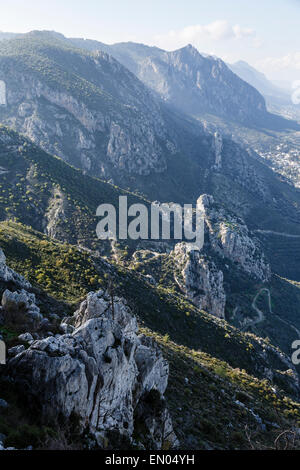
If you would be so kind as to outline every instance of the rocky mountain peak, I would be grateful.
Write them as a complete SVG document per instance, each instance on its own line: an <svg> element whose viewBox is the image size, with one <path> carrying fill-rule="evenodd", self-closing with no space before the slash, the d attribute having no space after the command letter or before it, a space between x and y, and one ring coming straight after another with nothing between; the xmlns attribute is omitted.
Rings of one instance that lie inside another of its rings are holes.
<svg viewBox="0 0 300 470"><path fill-rule="evenodd" d="M188 114L200 116L207 112L218 116L225 117L248 124L259 120L260 116L267 113L264 98L253 88L233 73L221 59L210 56L201 55L197 49L190 44L177 50L169 52L154 48L150 48L141 44L131 44L121 43L110 46L106 45L101 47L115 57L141 79L147 85L158 93L162 98Z"/></svg>

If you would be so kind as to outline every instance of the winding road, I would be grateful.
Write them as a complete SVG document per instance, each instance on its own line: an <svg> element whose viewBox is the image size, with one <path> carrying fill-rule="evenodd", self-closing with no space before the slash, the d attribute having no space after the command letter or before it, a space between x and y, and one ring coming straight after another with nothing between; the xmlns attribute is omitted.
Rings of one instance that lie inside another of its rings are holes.
<svg viewBox="0 0 300 470"><path fill-rule="evenodd" d="M289 238L300 238L300 235L297 235L285 233L268 230L262 230L258 229L253 231L256 233L267 234L271 234L279 236L281 236Z"/></svg>
<svg viewBox="0 0 300 470"><path fill-rule="evenodd" d="M297 333L299 340L300 338L300 331L292 324L288 321L283 319L272 311L271 297L270 290L267 288L261 288L255 296L252 302L252 307L255 311L257 313L257 317L256 319L251 321L246 325L243 326L242 330L244 330L249 327L251 326L255 326L259 324L263 321L264 321L265 317L264 313L256 306L256 302L258 298L263 292L267 292L268 299L269 313L273 315L280 321L292 329Z"/></svg>

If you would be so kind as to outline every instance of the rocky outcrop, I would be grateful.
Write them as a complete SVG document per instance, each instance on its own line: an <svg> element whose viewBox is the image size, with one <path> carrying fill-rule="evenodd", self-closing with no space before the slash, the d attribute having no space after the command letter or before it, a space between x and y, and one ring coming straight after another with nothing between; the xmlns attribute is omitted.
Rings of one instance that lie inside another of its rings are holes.
<svg viewBox="0 0 300 470"><path fill-rule="evenodd" d="M219 170L221 169L222 165L222 158L223 140L221 134L220 135L217 131L215 134L214 132L214 146L215 160L213 168Z"/></svg>
<svg viewBox="0 0 300 470"><path fill-rule="evenodd" d="M0 80L0 106L6 106L6 83L2 80Z"/></svg>
<svg viewBox="0 0 300 470"><path fill-rule="evenodd" d="M223 208L214 203L214 198L209 195L202 195L198 201L198 207L203 212L205 220L207 240L214 251L223 257L227 258L239 266L246 272L255 277L263 282L267 282L270 278L271 272L270 266L266 259L261 247L259 240L249 231L243 220L231 214Z"/></svg>
<svg viewBox="0 0 300 470"><path fill-rule="evenodd" d="M60 234L59 229L61 221L66 222L67 220L66 212L67 208L67 199L64 194L59 187L55 187L53 191L53 196L49 199L48 204L48 209L45 215L45 222L44 220L45 227L45 231L48 236L52 238L59 238Z"/></svg>
<svg viewBox="0 0 300 470"><path fill-rule="evenodd" d="M132 135L115 122L112 122L110 128L109 140L107 150L107 155L115 167L128 172L129 173L137 173L141 175L146 175L153 171L162 172L166 169L166 162L161 153L160 147L151 128L147 125L135 129L135 134Z"/></svg>
<svg viewBox="0 0 300 470"><path fill-rule="evenodd" d="M36 304L36 299L34 294L30 293L23 289L20 291L11 292L7 288L2 295L2 302L1 302L3 314L5 318L5 312L9 312L22 313L26 318L32 322L40 322L43 318L40 312L39 308Z"/></svg>
<svg viewBox="0 0 300 470"><path fill-rule="evenodd" d="M248 229L243 220L230 213L215 203L213 197L209 195L201 195L197 202L197 208L203 215L205 224L204 249L200 251L195 249L184 242L176 245L173 254L175 258L175 270L174 274L175 280L179 287L194 304L201 309L220 318L225 318L226 294L224 284L224 273L217 267L215 256L228 259L238 268L243 270L249 275L263 282L267 282L271 276L271 270L263 252L260 243ZM221 155L222 139L216 134L216 149ZM221 164L221 159L215 163ZM225 269L229 269L228 264Z"/></svg>
<svg viewBox="0 0 300 470"><path fill-rule="evenodd" d="M203 254L199 251L189 249L189 245L185 243L181 243L176 245L174 252L175 259L179 270L179 275L175 274L175 279L181 288L186 294L189 299L198 307L220 318L224 318L225 314L226 295L223 284L223 275L222 271L218 270L214 262L208 256Z"/></svg>
<svg viewBox="0 0 300 470"><path fill-rule="evenodd" d="M8 282L12 282L21 287L27 288L27 289L31 287L31 284L22 276L14 271L6 265L6 258L4 253L2 249L0 247L0 281L2 281L6 283Z"/></svg>
<svg viewBox="0 0 300 470"><path fill-rule="evenodd" d="M167 445L172 448L178 444L166 406L163 395L166 389L168 380L168 365L154 341L142 335L138 336L137 322L123 299L118 298L112 299L103 292L90 293L72 318L65 319L64 323L75 328L72 334L59 335L33 342L29 348L9 361L9 369L16 382L38 403L44 420L55 420L60 414L67 419L75 415L79 420L81 431L88 429L100 447L109 446L110 439L117 437L119 444L123 440L153 449L159 449Z"/></svg>
<svg viewBox="0 0 300 470"><path fill-rule="evenodd" d="M296 368L291 359L288 355L282 352L279 348L275 347L271 344L269 344L261 338L257 337L256 340L261 347L259 351L259 356L261 361L265 363L263 370L263 376L269 380L275 382L282 383L282 379L285 383L285 385L289 387L293 392L296 397L299 397L299 375ZM275 369L272 365L276 359L281 366L280 369Z"/></svg>

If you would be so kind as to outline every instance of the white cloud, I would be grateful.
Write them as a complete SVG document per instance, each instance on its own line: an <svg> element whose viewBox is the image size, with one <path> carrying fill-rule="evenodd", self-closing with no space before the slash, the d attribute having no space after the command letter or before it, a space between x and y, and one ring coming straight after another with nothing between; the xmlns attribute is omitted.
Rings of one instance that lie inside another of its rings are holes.
<svg viewBox="0 0 300 470"><path fill-rule="evenodd" d="M291 83L296 80L299 80L300 76L300 50L295 52L289 53L280 57L267 57L256 62L255 67L257 68L267 75L270 79L277 80L285 81Z"/></svg>
<svg viewBox="0 0 300 470"><path fill-rule="evenodd" d="M240 39L246 37L253 37L255 34L254 30L250 28L243 28L239 25L238 24L234 26L233 27L232 29L236 39Z"/></svg>
<svg viewBox="0 0 300 470"><path fill-rule="evenodd" d="M256 38L256 34L253 29L244 27L238 24L232 25L226 20L217 20L205 25L198 24L189 26L177 31L171 30L165 34L159 35L154 38L155 42L163 47L169 48L172 47L180 47L190 42L196 44L204 40L209 40L213 42L228 40L240 40L246 38Z"/></svg>
<svg viewBox="0 0 300 470"><path fill-rule="evenodd" d="M232 37L233 31L228 22L224 20L218 20L216 21L211 23L203 26L200 26L200 31L202 36L208 35L211 39L218 41L218 40L227 39L231 37Z"/></svg>
<svg viewBox="0 0 300 470"><path fill-rule="evenodd" d="M281 57L269 57L259 61L257 64L261 68L274 71L278 71L286 69L300 70L300 52L294 52Z"/></svg>
<svg viewBox="0 0 300 470"><path fill-rule="evenodd" d="M263 46L263 42L260 38L256 36L253 41L253 43L252 43L254 47L258 49L262 47Z"/></svg>

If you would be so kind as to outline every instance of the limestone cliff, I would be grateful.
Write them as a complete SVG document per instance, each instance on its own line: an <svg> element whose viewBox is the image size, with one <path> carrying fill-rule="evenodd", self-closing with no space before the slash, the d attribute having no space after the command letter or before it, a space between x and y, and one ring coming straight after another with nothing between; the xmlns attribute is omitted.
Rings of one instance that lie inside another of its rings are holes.
<svg viewBox="0 0 300 470"><path fill-rule="evenodd" d="M214 203L214 197L207 195L202 195L198 201L198 206L203 213L205 220L207 241L212 249L221 256L229 259L250 275L255 277L263 282L269 281L271 274L270 266L266 259L259 241L249 230L243 220L230 213L222 207Z"/></svg>
<svg viewBox="0 0 300 470"><path fill-rule="evenodd" d="M145 175L155 172L161 172L166 169L165 148L175 148L167 134L165 122L158 102L150 91L129 71L106 53L100 52L89 54L66 45L64 41L47 37L47 46L32 34L20 41L6 43L4 47L0 70L0 120L24 134L47 151L62 158L87 172L108 177L113 173L113 168L130 173ZM35 60L27 61L28 49L35 55ZM14 50L20 52L17 67ZM77 70L81 70L80 79ZM62 49L58 53L58 45ZM52 66L53 72L49 73Z"/></svg>
<svg viewBox="0 0 300 470"><path fill-rule="evenodd" d="M112 436L120 442L124 441L154 449L160 449L164 446L173 447L178 444L163 396L168 382L168 365L154 341L138 333L137 322L122 298L112 300L103 290L95 293L90 293L72 318L66 319L70 333L46 338L32 343L28 350L21 352L9 362L11 373L33 401L38 403L45 420L57 419L60 413L67 419L74 415L79 418L81 431L88 429L100 447L108 446Z"/></svg>
<svg viewBox="0 0 300 470"><path fill-rule="evenodd" d="M176 274L175 279L181 288L192 302L201 309L206 311L220 318L224 318L226 300L226 296L223 284L223 275L222 271L218 270L214 262L206 255L198 251L189 249L187 244L181 243L176 245L174 252L177 265L180 271L178 277ZM182 281L179 280L181 277Z"/></svg>

